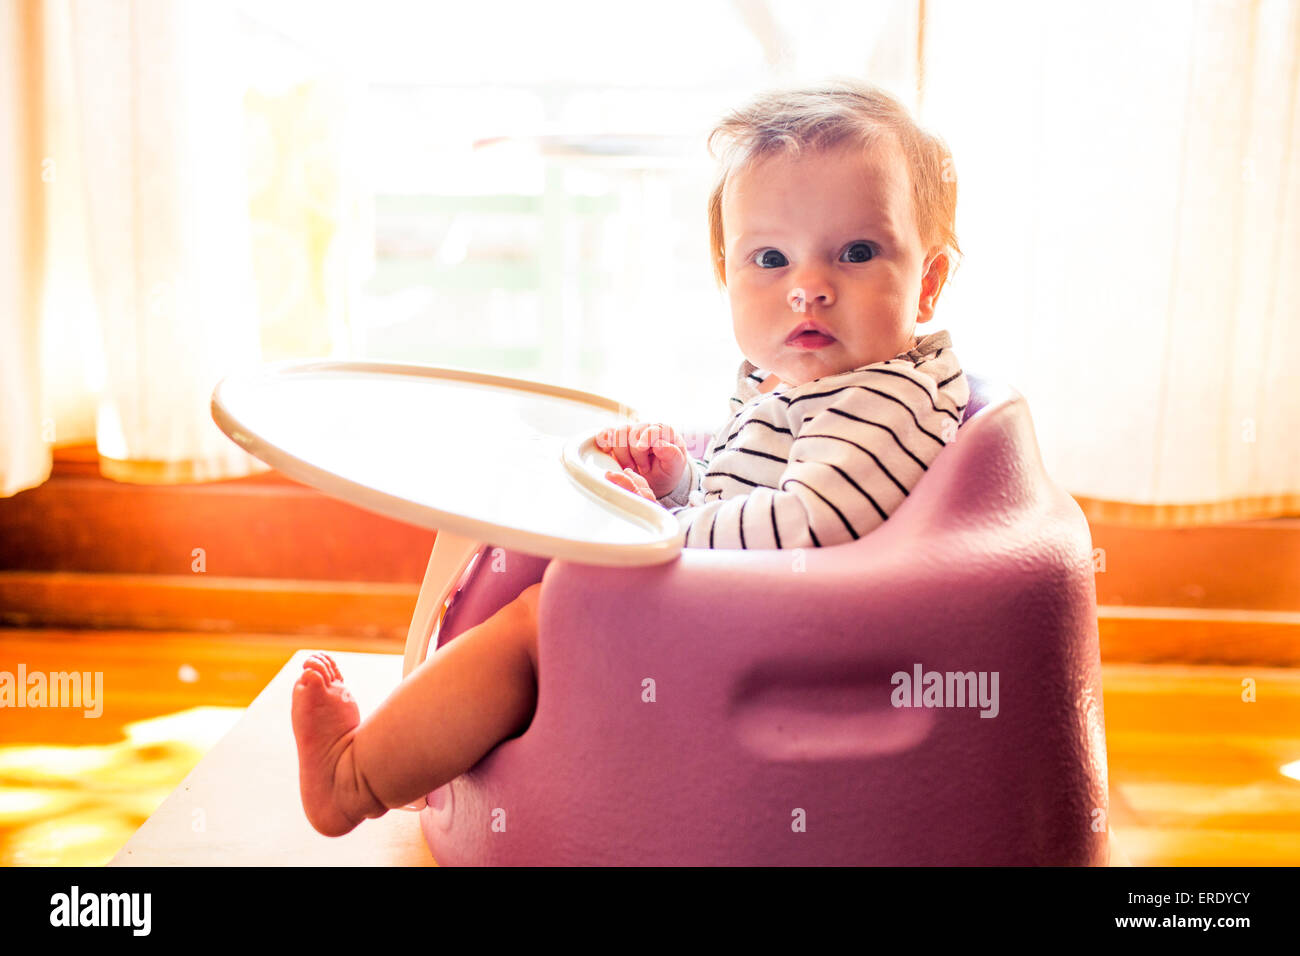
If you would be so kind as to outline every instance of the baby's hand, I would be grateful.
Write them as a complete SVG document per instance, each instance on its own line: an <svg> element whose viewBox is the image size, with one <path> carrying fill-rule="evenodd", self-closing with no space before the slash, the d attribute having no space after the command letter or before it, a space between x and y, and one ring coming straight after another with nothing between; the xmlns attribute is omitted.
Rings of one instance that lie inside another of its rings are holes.
<svg viewBox="0 0 1300 956"><path fill-rule="evenodd" d="M670 426L662 424L634 423L604 430L595 439L597 447L614 457L625 471L621 474L607 472L606 477L623 487L628 487L611 475L626 479L628 470L646 486L644 491L639 487L628 488L654 501L676 489L686 463L687 449Z"/></svg>
<svg viewBox="0 0 1300 956"><path fill-rule="evenodd" d="M606 478L615 484L639 495L657 504L657 497L644 479L632 469L628 468L621 473L609 471L605 473Z"/></svg>

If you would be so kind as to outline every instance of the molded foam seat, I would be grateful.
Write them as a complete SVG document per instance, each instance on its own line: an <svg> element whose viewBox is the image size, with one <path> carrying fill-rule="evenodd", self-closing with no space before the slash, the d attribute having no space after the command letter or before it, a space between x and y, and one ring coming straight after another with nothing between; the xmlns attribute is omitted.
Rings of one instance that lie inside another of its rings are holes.
<svg viewBox="0 0 1300 956"><path fill-rule="evenodd" d="M488 617L530 584L543 580L539 606L539 697L534 719L523 734L503 742L468 772L430 794L420 823L435 860L444 865L652 864L683 865L1103 865L1108 861L1105 735L1090 530L1078 505L1045 473L1023 395L968 374L972 396L959 432L884 525L854 542L809 550L684 550L679 560L651 567L599 567L484 548L443 617L439 645ZM957 673L998 674L996 717L988 706L897 706L901 674L911 675Z"/></svg>

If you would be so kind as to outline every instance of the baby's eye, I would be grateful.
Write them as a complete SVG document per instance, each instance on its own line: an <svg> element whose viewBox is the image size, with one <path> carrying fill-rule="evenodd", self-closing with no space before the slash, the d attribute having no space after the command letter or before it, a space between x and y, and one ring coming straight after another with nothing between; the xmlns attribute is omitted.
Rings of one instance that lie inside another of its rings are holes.
<svg viewBox="0 0 1300 956"><path fill-rule="evenodd" d="M788 263L785 259L784 255L774 249L768 249L762 251L756 255L760 268L777 268ZM774 262L768 259L768 255L773 255L779 258L781 261Z"/></svg>
<svg viewBox="0 0 1300 956"><path fill-rule="evenodd" d="M865 262L875 257L875 252L869 244L864 242L854 242L846 251L845 255L850 257L847 261L854 262Z"/></svg>

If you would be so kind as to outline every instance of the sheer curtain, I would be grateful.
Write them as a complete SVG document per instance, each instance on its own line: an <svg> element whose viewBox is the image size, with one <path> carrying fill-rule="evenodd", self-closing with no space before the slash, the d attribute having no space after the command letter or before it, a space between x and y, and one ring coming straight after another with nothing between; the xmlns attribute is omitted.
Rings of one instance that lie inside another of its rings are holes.
<svg viewBox="0 0 1300 956"><path fill-rule="evenodd" d="M24 215L0 225L0 270L8 297L0 347L4 383L0 408L0 494L11 495L48 478L52 446L94 440L103 475L122 481L171 483L235 477L267 469L224 437L210 419L210 393L222 376L269 360L347 352L348 289L356 280L353 231L360 203L348 184L338 133L346 100L327 84L296 77L267 92L250 86L257 47L243 38L238 12L227 4L137 0L48 0L4 5L3 43L18 55L4 58L4 114L22 117L0 144L0 170Z"/></svg>
<svg viewBox="0 0 1300 956"><path fill-rule="evenodd" d="M943 134L954 151L960 186L958 231L967 257L941 303L966 366L1008 379L1026 395L1048 469L1092 517L1156 524L1186 524L1300 513L1300 443L1294 438L1300 395L1294 368L1300 341L1300 16L1295 2L1159 2L1148 0L1080 4L926 1L921 118Z"/></svg>
<svg viewBox="0 0 1300 956"><path fill-rule="evenodd" d="M40 341L37 324L32 320L38 310L43 259L43 208L40 201L41 153L33 145L40 139L38 111L34 104L40 94L40 76L29 44L40 41L39 17L31 4L6 3L0 6L0 208L7 211L0 219L0 494L8 495L45 479L51 463L36 404L40 388Z"/></svg>

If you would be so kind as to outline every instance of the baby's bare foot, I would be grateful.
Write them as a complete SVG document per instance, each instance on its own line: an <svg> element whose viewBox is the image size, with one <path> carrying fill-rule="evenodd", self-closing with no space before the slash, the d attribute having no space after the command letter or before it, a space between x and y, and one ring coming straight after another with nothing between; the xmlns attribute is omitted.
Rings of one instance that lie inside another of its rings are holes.
<svg viewBox="0 0 1300 956"><path fill-rule="evenodd" d="M364 818L382 815L385 807L360 786L352 765L351 742L361 717L356 702L344 684L336 664L327 654L315 653L305 661L303 673L293 687L292 722L298 750L301 800L309 822L323 835L338 836L351 832Z"/></svg>

